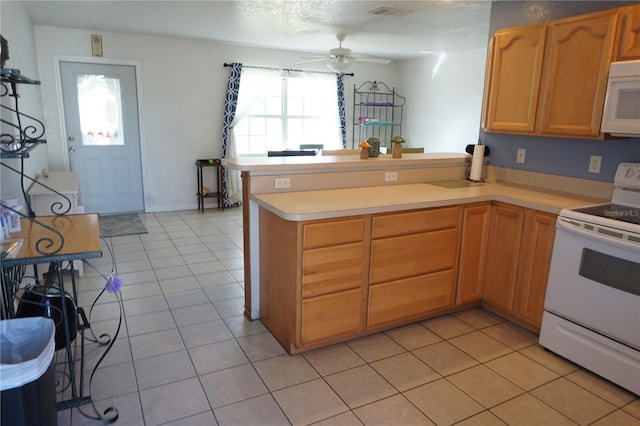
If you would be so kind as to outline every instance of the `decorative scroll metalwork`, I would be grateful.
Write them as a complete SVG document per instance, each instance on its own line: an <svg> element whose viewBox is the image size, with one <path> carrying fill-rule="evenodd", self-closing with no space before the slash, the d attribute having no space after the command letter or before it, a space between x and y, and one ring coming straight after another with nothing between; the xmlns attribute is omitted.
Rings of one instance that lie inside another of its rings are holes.
<svg viewBox="0 0 640 426"><path fill-rule="evenodd" d="M54 237L44 236L35 242L35 248L38 253L43 256L47 256L54 255L60 251L64 246L64 237L59 231L39 221L34 217L30 217L11 207L7 206L4 202L0 202L2 208L10 211L22 217L27 218L32 222L52 232L56 236Z"/></svg>
<svg viewBox="0 0 640 426"><path fill-rule="evenodd" d="M0 97L8 97L13 98L13 106L1 105L3 113L0 119L4 131L0 135L0 148L1 158L28 158L30 151L39 145L46 142L43 138L45 131L45 127L42 121L19 111L17 84L40 85L40 81L33 80L23 75L16 69L0 68ZM25 187L25 180L44 187L53 193L59 195L63 201L56 201L51 206L51 212L55 215L61 216L69 212L72 206L71 198L26 175L23 169L25 164L21 163L21 169L17 169L3 162L0 165L11 170L21 177L21 188L26 208L26 214L1 202L2 208L8 210L21 217L27 218L51 232L52 236L44 236L35 243L35 249L40 255L47 256L54 255L60 251L64 245L64 238L59 231L35 219ZM13 129L13 134L9 132Z"/></svg>
<svg viewBox="0 0 640 426"><path fill-rule="evenodd" d="M26 175L19 170L5 163L0 163L2 166L7 168L20 175L24 179L29 180L32 184L41 186L64 199L64 201L57 201L53 202L50 208L52 214L59 216L64 215L70 212L72 206L72 202L70 198L45 184ZM29 199L26 193L24 193L25 202L27 205L27 210L29 217L33 217L32 210Z"/></svg>
<svg viewBox="0 0 640 426"><path fill-rule="evenodd" d="M41 121L27 114L20 113L18 103L19 96L17 92L17 84L25 84L40 85L40 81L33 80L20 74L20 70L2 68L0 76L0 97L9 97L13 98L13 107L6 105L0 105L3 112L1 120L3 130L0 136L0 152L2 158L28 158L29 152L37 146L47 142L43 138L45 131L45 126ZM9 132L13 129L13 133Z"/></svg>

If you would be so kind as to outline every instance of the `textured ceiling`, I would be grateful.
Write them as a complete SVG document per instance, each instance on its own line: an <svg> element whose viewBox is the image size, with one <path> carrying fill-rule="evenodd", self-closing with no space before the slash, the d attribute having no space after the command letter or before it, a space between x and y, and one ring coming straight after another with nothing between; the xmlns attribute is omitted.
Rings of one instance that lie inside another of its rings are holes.
<svg viewBox="0 0 640 426"><path fill-rule="evenodd" d="M353 53L395 59L425 56L424 50L449 53L485 48L487 43L491 2L487 1L424 1L356 1L350 0L308 1L278 0L250 1L194 1L188 0L166 1L91 1L22 1L23 7L35 25L45 25L78 28L99 32L119 32L137 34L178 36L212 40L246 46L279 49L323 55L338 45L335 36L338 32L348 34L343 46L353 49ZM397 14L377 15L368 12L383 7L396 9Z"/></svg>

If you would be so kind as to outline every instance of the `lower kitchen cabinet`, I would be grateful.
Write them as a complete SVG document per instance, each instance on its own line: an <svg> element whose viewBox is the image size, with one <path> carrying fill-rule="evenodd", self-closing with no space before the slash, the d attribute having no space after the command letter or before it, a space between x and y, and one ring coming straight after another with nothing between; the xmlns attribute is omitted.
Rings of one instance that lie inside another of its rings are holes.
<svg viewBox="0 0 640 426"><path fill-rule="evenodd" d="M301 316L301 334L300 343L304 346L332 338L353 335L361 330L361 291L359 287L349 290L308 298L302 299Z"/></svg>
<svg viewBox="0 0 640 426"><path fill-rule="evenodd" d="M468 303L480 302L483 296L484 280L491 214L491 203L477 205L465 206L463 210L462 228L460 238L460 250L458 266L458 273L456 295L456 305L462 305Z"/></svg>
<svg viewBox="0 0 640 426"><path fill-rule="evenodd" d="M519 207L497 203L492 208L484 284L483 298L485 302L507 312L512 312L515 294L517 270L520 251L520 245L524 220L524 209Z"/></svg>
<svg viewBox="0 0 640 426"><path fill-rule="evenodd" d="M368 327L374 327L401 322L420 317L433 312L442 311L452 307L453 301L454 277L454 269L446 270L390 282L369 286L368 314L367 323Z"/></svg>
<svg viewBox="0 0 640 426"><path fill-rule="evenodd" d="M260 319L289 353L295 353L451 311L462 305L472 306L482 303L490 309L522 324L535 331L540 325L555 229L555 215L503 203L482 203L387 214L376 214L307 222L288 221L260 207Z"/></svg>
<svg viewBox="0 0 640 426"><path fill-rule="evenodd" d="M367 328L373 328L389 324L404 322L436 311L445 310L453 307L460 221L462 209L458 206L394 214L374 216L372 227L371 256L369 282Z"/></svg>
<svg viewBox="0 0 640 426"><path fill-rule="evenodd" d="M539 329L541 324L545 292L554 240L556 215L539 211L496 202L492 208L486 267L484 282L483 304L499 313L503 313L517 322L535 331Z"/></svg>
<svg viewBox="0 0 640 426"><path fill-rule="evenodd" d="M548 277L555 236L556 215L546 213L534 210L528 209L525 212L525 218L520 257L518 264L516 304L516 314L518 318L536 328L540 328L541 324Z"/></svg>
<svg viewBox="0 0 640 426"><path fill-rule="evenodd" d="M260 208L260 318L265 325L290 354L343 340L372 331L390 327L452 308L454 301L459 232L462 208L457 206L391 214L369 215L320 221L299 222L287 221L265 209Z"/></svg>

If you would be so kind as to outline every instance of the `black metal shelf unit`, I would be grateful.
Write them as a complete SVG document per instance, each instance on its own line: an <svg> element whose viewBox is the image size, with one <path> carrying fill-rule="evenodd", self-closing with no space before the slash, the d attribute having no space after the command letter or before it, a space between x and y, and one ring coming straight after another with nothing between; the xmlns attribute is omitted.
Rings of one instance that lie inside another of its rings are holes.
<svg viewBox="0 0 640 426"><path fill-rule="evenodd" d="M96 415L91 417L83 413L87 417L111 423L117 419L117 410L111 407L101 414L96 410L90 395L91 380L96 369L112 347L119 330L119 326L114 337L107 333L95 336L81 307L77 305L78 295L73 260L81 260L93 268L87 259L103 256L100 251L80 255L74 254L60 255L66 241L60 231L38 219L32 210L26 188L28 183L42 186L66 200L53 203L51 211L55 217L67 215L72 205L70 198L24 173L24 161L32 150L45 143L45 126L41 121L20 111L18 85L40 85L40 81L34 80L23 75L16 69L0 68L0 86L2 132L0 136L0 153L2 159L19 159L19 166L1 160L0 165L20 176L20 184L26 208L25 214L1 201L0 206L47 230L43 237L33 243L37 258L27 258L3 259L0 270L0 319L18 318L21 305L40 315L52 317L56 322L56 354L53 361L56 366L57 410L89 404L93 406ZM105 347L104 351L92 370L88 386L85 382L85 339ZM39 264L49 265L49 271L40 282L37 269ZM26 276L27 266L33 266L33 276ZM36 300L28 295L38 293ZM41 296L47 297L44 302L38 301ZM122 310L120 310L120 321L122 321ZM62 268L66 261L68 268Z"/></svg>
<svg viewBox="0 0 640 426"><path fill-rule="evenodd" d="M377 81L366 81L358 87L354 86L353 119L353 133L352 148L356 148L358 143L372 137L379 139L381 146L391 147L390 139L394 136L400 136L403 122L403 109L406 100L395 91L395 87L389 88L385 83Z"/></svg>

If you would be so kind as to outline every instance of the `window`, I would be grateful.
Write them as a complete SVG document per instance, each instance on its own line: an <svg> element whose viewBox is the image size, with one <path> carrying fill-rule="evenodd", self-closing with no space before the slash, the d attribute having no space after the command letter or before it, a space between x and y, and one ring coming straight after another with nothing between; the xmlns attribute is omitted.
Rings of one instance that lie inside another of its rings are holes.
<svg viewBox="0 0 640 426"><path fill-rule="evenodd" d="M236 156L261 156L272 150L299 149L300 144L323 144L325 149L342 149L342 140L338 110L336 76L332 74L291 72L247 68L243 69L241 80L236 116L233 127L233 135L236 146Z"/></svg>
<svg viewBox="0 0 640 426"><path fill-rule="evenodd" d="M120 79L116 78L108 78L103 75L81 74L77 78L78 103L83 145L124 145Z"/></svg>

